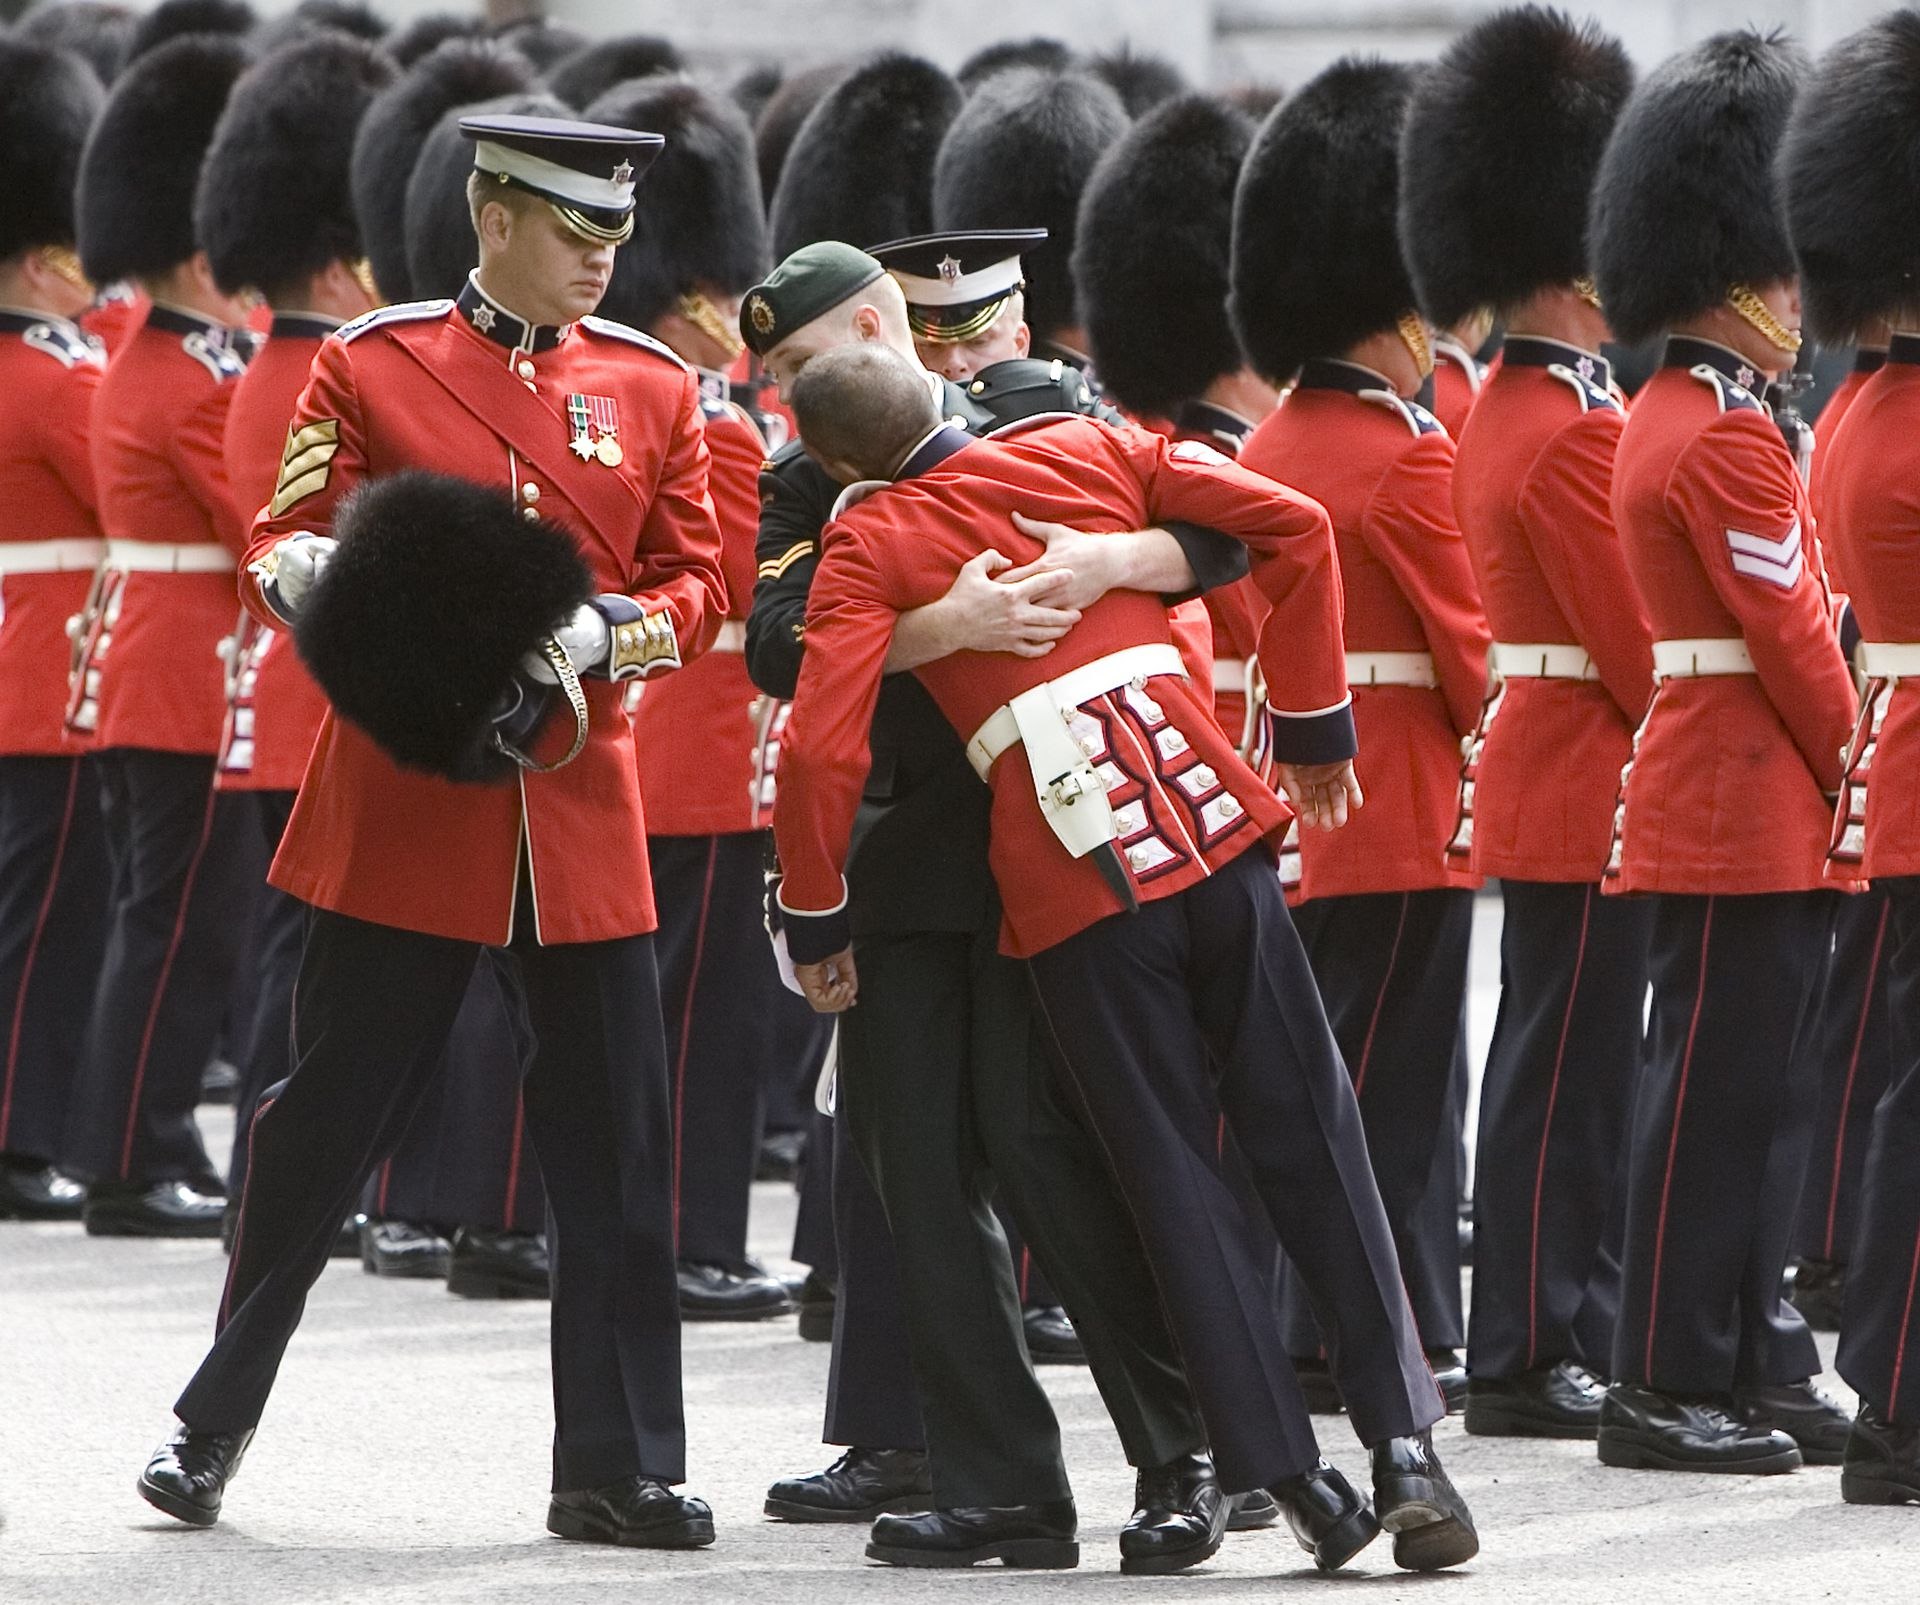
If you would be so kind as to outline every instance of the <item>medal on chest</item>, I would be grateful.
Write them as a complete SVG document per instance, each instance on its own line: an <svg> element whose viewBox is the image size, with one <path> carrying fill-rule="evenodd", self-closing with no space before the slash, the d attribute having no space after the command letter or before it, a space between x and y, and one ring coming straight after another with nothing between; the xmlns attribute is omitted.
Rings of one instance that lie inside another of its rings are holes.
<svg viewBox="0 0 1920 1605"><path fill-rule="evenodd" d="M617 467L623 460L624 454L618 438L617 406L612 398L592 395L570 394L567 401L568 420L571 434L570 447L583 461L591 460L610 468Z"/></svg>

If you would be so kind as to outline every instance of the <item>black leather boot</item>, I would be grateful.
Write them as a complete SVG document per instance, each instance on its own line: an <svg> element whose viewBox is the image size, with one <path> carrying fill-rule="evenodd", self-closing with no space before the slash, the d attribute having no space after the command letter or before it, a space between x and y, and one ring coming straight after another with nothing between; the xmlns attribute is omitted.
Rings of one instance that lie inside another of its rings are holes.
<svg viewBox="0 0 1920 1605"><path fill-rule="evenodd" d="M1505 1378L1470 1379L1465 1406L1465 1428L1469 1435L1591 1440L1597 1435L1605 1391L1587 1370L1573 1362L1563 1361Z"/></svg>
<svg viewBox="0 0 1920 1605"><path fill-rule="evenodd" d="M1853 1424L1842 1467L1841 1490L1844 1502L1860 1505L1920 1504L1920 1424L1894 1423L1871 1405L1863 1403Z"/></svg>
<svg viewBox="0 0 1920 1605"><path fill-rule="evenodd" d="M1410 1571L1432 1571L1461 1564L1475 1557L1479 1548L1477 1534L1465 1502L1446 1473L1432 1444L1430 1429L1409 1436L1389 1439L1371 1447L1375 1515L1382 1529L1394 1535L1394 1563Z"/></svg>
<svg viewBox="0 0 1920 1605"><path fill-rule="evenodd" d="M850 1448L822 1473L778 1480L769 1489L764 1508L765 1515L774 1520L813 1523L844 1523L869 1522L884 1514L925 1512L933 1507L928 1457L921 1450L871 1449L856 1447Z"/></svg>
<svg viewBox="0 0 1920 1605"><path fill-rule="evenodd" d="M883 1515L875 1523L865 1553L871 1559L894 1565L922 1568L965 1568L996 1559L1011 1569L1070 1569L1078 1566L1077 1515L1072 1499L1016 1506L952 1508L919 1515Z"/></svg>
<svg viewBox="0 0 1920 1605"><path fill-rule="evenodd" d="M1598 1456L1604 1465L1634 1469L1671 1470L1735 1474L1773 1474L1795 1470L1803 1463L1800 1449L1789 1434L1747 1421L1729 1397L1669 1395L1640 1385L1615 1382L1603 1403L1597 1438Z"/></svg>
<svg viewBox="0 0 1920 1605"><path fill-rule="evenodd" d="M1342 1473L1323 1459L1312 1471L1273 1485L1271 1490L1298 1545L1312 1555L1320 1571L1336 1572L1377 1537L1382 1529L1365 1500Z"/></svg>
<svg viewBox="0 0 1920 1605"><path fill-rule="evenodd" d="M232 1433L204 1433L181 1426L153 1455L137 1481L137 1491L152 1506L179 1521L207 1528L219 1519L226 1484L235 1475L254 1434L253 1429Z"/></svg>
<svg viewBox="0 0 1920 1605"><path fill-rule="evenodd" d="M548 1531L564 1539L646 1548L683 1549L704 1547L715 1540L711 1509L701 1500L676 1494L659 1479L635 1475L590 1490L553 1493L546 1523Z"/></svg>
<svg viewBox="0 0 1920 1605"><path fill-rule="evenodd" d="M1120 1532L1121 1571L1131 1575L1161 1575L1181 1571L1209 1559L1219 1549L1227 1528L1230 1502L1219 1484L1211 1455L1203 1452L1181 1456L1158 1467L1140 1469L1136 1476L1135 1511Z"/></svg>

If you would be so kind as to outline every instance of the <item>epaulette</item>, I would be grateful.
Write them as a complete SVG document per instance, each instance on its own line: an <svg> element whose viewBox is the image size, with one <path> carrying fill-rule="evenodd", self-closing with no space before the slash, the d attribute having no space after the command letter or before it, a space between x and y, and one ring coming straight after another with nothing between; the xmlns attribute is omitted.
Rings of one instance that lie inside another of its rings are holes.
<svg viewBox="0 0 1920 1605"><path fill-rule="evenodd" d="M687 363L660 340L628 325L612 320L590 315L577 320L579 327L603 337L619 340L645 349L668 360L680 368L692 371Z"/></svg>
<svg viewBox="0 0 1920 1605"><path fill-rule="evenodd" d="M349 342L371 330L388 324L418 321L445 316L455 304L451 299L442 298L397 303L365 313L340 327L334 334L344 342Z"/></svg>
<svg viewBox="0 0 1920 1605"><path fill-rule="evenodd" d="M1062 361L1031 358L1015 358L996 363L983 370L963 386L968 398L989 410L1009 397L1047 390L1058 396L1060 405L1048 411L1080 411L1090 409L1097 399L1084 374Z"/></svg>
<svg viewBox="0 0 1920 1605"><path fill-rule="evenodd" d="M1417 402L1403 398L1388 389L1368 389L1357 392L1361 399L1395 413L1406 423L1415 437L1436 433L1445 433L1444 425L1434 414Z"/></svg>
<svg viewBox="0 0 1920 1605"><path fill-rule="evenodd" d="M986 438L1002 440L1036 428L1056 424L1062 421L1079 419L1085 415L1069 411L1056 410L1031 414L1000 424L988 432Z"/></svg>
<svg viewBox="0 0 1920 1605"><path fill-rule="evenodd" d="M1716 391L1720 412L1749 410L1764 413L1766 409L1760 397L1744 386L1729 378L1711 365L1703 363L1689 369L1690 375Z"/></svg>
<svg viewBox="0 0 1920 1605"><path fill-rule="evenodd" d="M1547 373L1569 385L1579 397L1583 414L1597 409L1616 411L1623 411L1612 393L1572 367L1558 363L1547 364Z"/></svg>
<svg viewBox="0 0 1920 1605"><path fill-rule="evenodd" d="M23 344L59 361L64 367L71 369L83 363L101 367L105 360L104 346L70 325L48 322L34 324L21 334Z"/></svg>
<svg viewBox="0 0 1920 1605"><path fill-rule="evenodd" d="M186 354L202 365L218 383L237 378L245 372L248 358L237 347L223 339L196 330L181 336L181 347Z"/></svg>

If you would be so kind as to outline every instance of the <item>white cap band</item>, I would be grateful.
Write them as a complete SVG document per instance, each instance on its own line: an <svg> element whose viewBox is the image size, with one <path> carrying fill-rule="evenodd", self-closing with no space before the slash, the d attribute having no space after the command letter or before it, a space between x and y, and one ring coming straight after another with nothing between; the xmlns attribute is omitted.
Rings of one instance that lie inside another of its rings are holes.
<svg viewBox="0 0 1920 1605"><path fill-rule="evenodd" d="M1010 292L1023 281L1020 258L1014 255L974 272L946 277L926 278L893 269L893 274L910 304L926 307L937 307L967 304Z"/></svg>
<svg viewBox="0 0 1920 1605"><path fill-rule="evenodd" d="M544 194L579 206L622 212L632 206L636 186L631 178L621 182L596 177L511 147L483 139L476 140L475 169L517 179Z"/></svg>

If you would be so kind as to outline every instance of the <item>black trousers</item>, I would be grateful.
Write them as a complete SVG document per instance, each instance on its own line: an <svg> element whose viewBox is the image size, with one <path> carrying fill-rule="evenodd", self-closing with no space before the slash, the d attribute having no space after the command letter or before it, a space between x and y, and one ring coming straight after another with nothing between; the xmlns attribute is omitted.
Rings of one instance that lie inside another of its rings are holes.
<svg viewBox="0 0 1920 1605"><path fill-rule="evenodd" d="M1452 1163L1451 1137L1445 1122L1465 999L1474 894L1467 889L1442 889L1313 899L1292 911L1339 1048L1352 1076L1380 1194L1394 1228L1396 1249L1424 1347L1454 1349L1465 1340L1456 1227L1421 1205L1442 1150ZM1322 1341L1298 1277L1288 1276L1282 1294L1290 1352L1306 1357L1318 1353Z"/></svg>
<svg viewBox="0 0 1920 1605"><path fill-rule="evenodd" d="M1879 883L1891 909L1886 986L1893 1017L1893 1074L1874 1114L1861 1191L1859 1224L1852 1241L1837 1369L1847 1382L1886 1416L1907 1425L1920 1425L1920 878L1907 877Z"/></svg>
<svg viewBox="0 0 1920 1605"><path fill-rule="evenodd" d="M244 1187L249 1145L244 1138L264 1091L285 1079L292 1069L292 1005L309 912L309 906L271 886L262 886L254 911L251 937L253 957L252 1017L240 1039L240 1080L235 1099L236 1136L230 1157L227 1182L229 1196L238 1198ZM252 794L256 818L268 863L277 849L295 799L294 792L265 791Z"/></svg>
<svg viewBox="0 0 1920 1605"><path fill-rule="evenodd" d="M1029 961L1054 1044L1112 1165L1145 1243L1226 1485L1239 1490L1265 1485L1313 1466L1319 1453L1286 1344L1271 1317L1263 1238L1251 1226L1219 1154L1221 1116L1287 1256L1302 1275L1358 1433L1369 1444L1430 1425L1443 1411L1405 1295L1388 1220L1373 1177L1354 1089L1330 1031L1270 858L1255 848L1187 891L1108 918Z"/></svg>
<svg viewBox="0 0 1920 1605"><path fill-rule="evenodd" d="M797 1188L797 1205L790 1257L830 1284L837 1284L841 1272L835 1216L838 1161L834 1119L816 1108L809 1114Z"/></svg>
<svg viewBox="0 0 1920 1605"><path fill-rule="evenodd" d="M1474 1375L1499 1379L1568 1359L1608 1375L1619 1305L1618 1244L1608 1241L1616 1200L1624 1185L1626 1138L1639 1073L1653 905L1650 899L1605 897L1597 884L1502 882L1501 994L1482 1087L1475 1187L1473 1304L1468 1359Z"/></svg>
<svg viewBox="0 0 1920 1605"><path fill-rule="evenodd" d="M1656 900L1650 951L1652 1001L1645 1062L1631 1124L1622 1305L1613 1352L1612 1375L1673 1393L1725 1394L1737 1386L1785 1383L1808 1378L1821 1369L1811 1333L1780 1290L1807 1158L1819 1075L1809 1049L1824 939L1837 894L1807 892L1732 896L1661 894Z"/></svg>
<svg viewBox="0 0 1920 1605"><path fill-rule="evenodd" d="M111 749L94 756L102 783L103 815L113 866L106 944L69 1114L67 1155L76 1173L94 1180L190 1180L216 1193L225 1185L208 1160L194 1117L203 1073L221 1034L251 904L266 867L253 795L213 790L214 758L135 749Z"/></svg>
<svg viewBox="0 0 1920 1605"><path fill-rule="evenodd" d="M1099 1151L1059 1102L1033 1022L1026 971L996 952L996 920L984 931L856 937L862 1001L840 1019L840 1112L886 1210L938 1506L1005 1505L1066 1497L1057 1421L1027 1357L1014 1268L992 1207L995 1185L1076 1322L1099 1388L1130 1460L1157 1465L1205 1442L1137 1235Z"/></svg>
<svg viewBox="0 0 1920 1605"><path fill-rule="evenodd" d="M1835 921L1833 945L1821 992L1815 1048L1821 1081L1810 1160L1793 1247L1799 1257L1846 1263L1857 1225L1861 1187L1874 1112L1888 1086L1892 1068L1894 1023L1888 1001L1888 970L1894 944L1889 893L1878 884L1865 894L1844 898Z"/></svg>
<svg viewBox="0 0 1920 1605"><path fill-rule="evenodd" d="M529 1131L548 1182L555 1418L554 1487L580 1490L636 1473L681 1481L684 1457L678 1306L673 1257L665 1053L650 937L542 948L524 927L510 953L537 1042L524 1088ZM482 949L477 946L314 911L296 993L295 1070L262 1104L251 1125L252 1156L213 1347L175 1406L181 1421L202 1431L234 1431L256 1425L312 1284L324 1267L334 1234L373 1165L392 1150L445 1061L443 1050Z"/></svg>
<svg viewBox="0 0 1920 1605"><path fill-rule="evenodd" d="M109 864L99 809L97 776L88 757L0 757L0 1156L49 1164L64 1160L64 1128L87 1016L104 944Z"/></svg>

